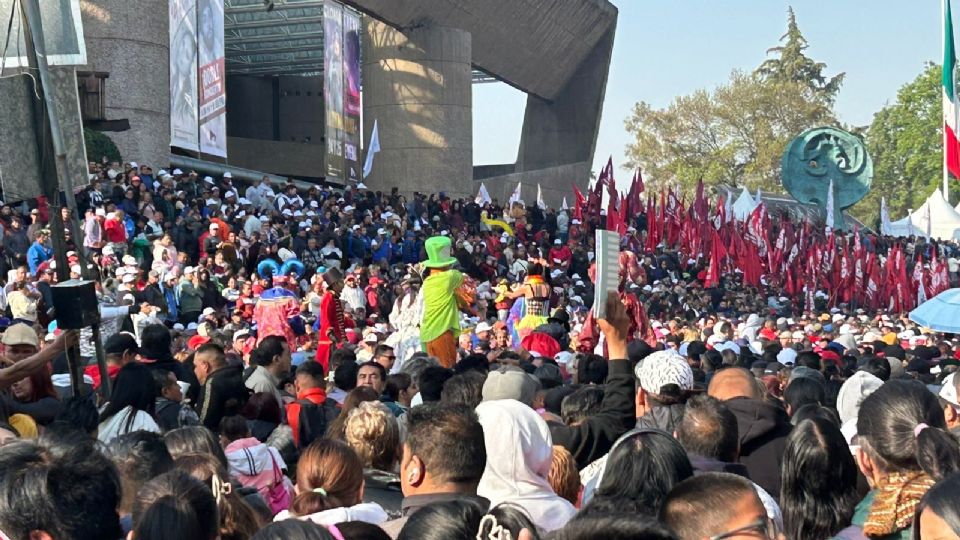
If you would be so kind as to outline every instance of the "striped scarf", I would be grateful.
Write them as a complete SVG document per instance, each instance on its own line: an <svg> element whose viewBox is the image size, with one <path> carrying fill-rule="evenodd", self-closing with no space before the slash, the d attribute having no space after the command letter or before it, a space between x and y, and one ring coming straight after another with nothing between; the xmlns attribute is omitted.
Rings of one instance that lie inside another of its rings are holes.
<svg viewBox="0 0 960 540"><path fill-rule="evenodd" d="M875 495L863 527L864 534L871 537L886 536L910 527L913 521L915 510L923 495L934 485L935 481L923 471L909 471L889 474L875 489Z"/></svg>

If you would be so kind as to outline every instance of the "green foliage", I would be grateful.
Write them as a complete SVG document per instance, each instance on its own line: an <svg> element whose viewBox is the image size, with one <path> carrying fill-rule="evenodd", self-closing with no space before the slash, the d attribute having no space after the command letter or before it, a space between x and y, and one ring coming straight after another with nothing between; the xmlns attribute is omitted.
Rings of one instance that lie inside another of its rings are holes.
<svg viewBox="0 0 960 540"><path fill-rule="evenodd" d="M746 185L752 190L759 186L766 191L782 191L779 175L781 157L789 141L805 129L837 123L832 110L833 100L842 82L842 74L829 79L823 76L824 65L813 61L803 54L808 45L800 32L791 10L785 45L769 50L779 56L767 60L754 72L733 71L728 82L711 91L701 89L687 96L679 96L665 109L655 109L645 102L636 103L624 127L634 137L626 150L628 170L640 167L654 187L677 184L690 190L701 177L708 184Z"/></svg>
<svg viewBox="0 0 960 540"><path fill-rule="evenodd" d="M873 225L879 221L880 197L886 197L891 220L901 219L910 209L917 209L942 182L942 153L941 66L931 63L912 81L906 84L898 91L896 101L877 112L866 136L868 151L873 159L875 172L871 191L863 200L851 209L851 213L869 225Z"/></svg>
<svg viewBox="0 0 960 540"><path fill-rule="evenodd" d="M780 39L783 45L768 49L767 53L779 55L763 62L754 72L765 81L798 83L804 90L804 96L808 99L820 101L827 105L832 105L846 75L842 73L828 79L823 73L826 68L826 63L816 62L806 56L804 52L809 46L798 26L791 6L788 10L788 30Z"/></svg>
<svg viewBox="0 0 960 540"><path fill-rule="evenodd" d="M122 162L122 158L118 148L109 136L101 132L87 128L83 129L87 160L100 162L101 158L105 156L111 161Z"/></svg>

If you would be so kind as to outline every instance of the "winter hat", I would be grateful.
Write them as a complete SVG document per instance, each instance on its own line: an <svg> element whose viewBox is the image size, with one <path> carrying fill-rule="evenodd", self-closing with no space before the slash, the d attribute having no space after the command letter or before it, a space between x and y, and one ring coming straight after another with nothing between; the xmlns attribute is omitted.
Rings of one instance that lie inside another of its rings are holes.
<svg viewBox="0 0 960 540"><path fill-rule="evenodd" d="M864 399L878 389L884 382L874 375L864 371L858 371L842 384L837 397L837 409L841 422L845 424L850 420L855 419L858 415L860 405Z"/></svg>

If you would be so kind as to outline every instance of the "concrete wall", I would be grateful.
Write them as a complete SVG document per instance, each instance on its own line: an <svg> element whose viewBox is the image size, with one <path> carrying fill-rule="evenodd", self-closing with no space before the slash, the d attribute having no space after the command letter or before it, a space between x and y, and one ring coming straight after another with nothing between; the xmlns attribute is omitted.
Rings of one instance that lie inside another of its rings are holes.
<svg viewBox="0 0 960 540"><path fill-rule="evenodd" d="M454 196L469 194L472 190L472 124L471 35L465 31L426 24L403 33L371 17L365 17L363 69L364 91L364 140L369 140L374 120L378 121L381 150L375 157L372 173L365 181L369 188L387 190L398 185L402 191L445 192Z"/></svg>
<svg viewBox="0 0 960 540"><path fill-rule="evenodd" d="M279 115L279 140L287 142L302 142L306 137L310 139L311 144L319 146L317 152L322 152L325 129L323 84L322 77L308 77L286 76L279 78L279 94L278 99Z"/></svg>
<svg viewBox="0 0 960 540"><path fill-rule="evenodd" d="M81 0L82 17L89 64L77 70L109 72L110 76L106 83L105 102L107 120L129 119L131 127L130 131L108 134L116 143L124 159L152 165L155 170L169 162L170 123L169 74L169 20L168 3L156 0Z"/></svg>
<svg viewBox="0 0 960 540"><path fill-rule="evenodd" d="M229 100L227 119L227 132L229 137L249 138L271 140L275 139L275 114L274 101L276 81L271 77L239 75L227 75L227 93ZM228 152L229 157L234 157Z"/></svg>
<svg viewBox="0 0 960 540"><path fill-rule="evenodd" d="M537 196L537 185L541 187L544 200L549 206L560 208L564 197L571 208L574 203L572 187L574 178L589 177L591 162L582 162L529 171L505 174L482 179L474 182L473 196L477 195L481 182L486 187L490 196L504 204L512 194L518 183L521 183L521 197L527 205L535 204Z"/></svg>
<svg viewBox="0 0 960 540"><path fill-rule="evenodd" d="M323 147L318 145L242 138L230 136L228 140L228 146L229 164L248 169L297 178L320 178L323 174Z"/></svg>

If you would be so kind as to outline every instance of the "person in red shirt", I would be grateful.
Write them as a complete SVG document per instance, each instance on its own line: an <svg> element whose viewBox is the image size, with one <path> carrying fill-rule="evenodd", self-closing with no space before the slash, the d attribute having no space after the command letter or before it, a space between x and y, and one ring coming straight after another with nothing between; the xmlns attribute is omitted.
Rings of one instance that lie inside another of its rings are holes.
<svg viewBox="0 0 960 540"><path fill-rule="evenodd" d="M122 210L118 210L108 215L104 225L104 233L108 242L113 246L114 253L117 258L121 258L126 252L127 235Z"/></svg>
<svg viewBox="0 0 960 540"><path fill-rule="evenodd" d="M572 260L572 253L568 246L562 243L560 239L555 239L553 247L549 251L549 260L560 260L560 266L565 269L568 268Z"/></svg>
<svg viewBox="0 0 960 540"><path fill-rule="evenodd" d="M308 360L296 368L295 378L296 400L286 406L287 421L293 432L294 440L298 448L305 446L313 441L300 441L300 419L302 406L308 402L326 408L327 397L324 389L326 385L323 367L317 362L313 360ZM335 408L331 407L333 414L336 414ZM319 438L323 434L319 434L315 437ZM325 409L322 413L328 413Z"/></svg>

